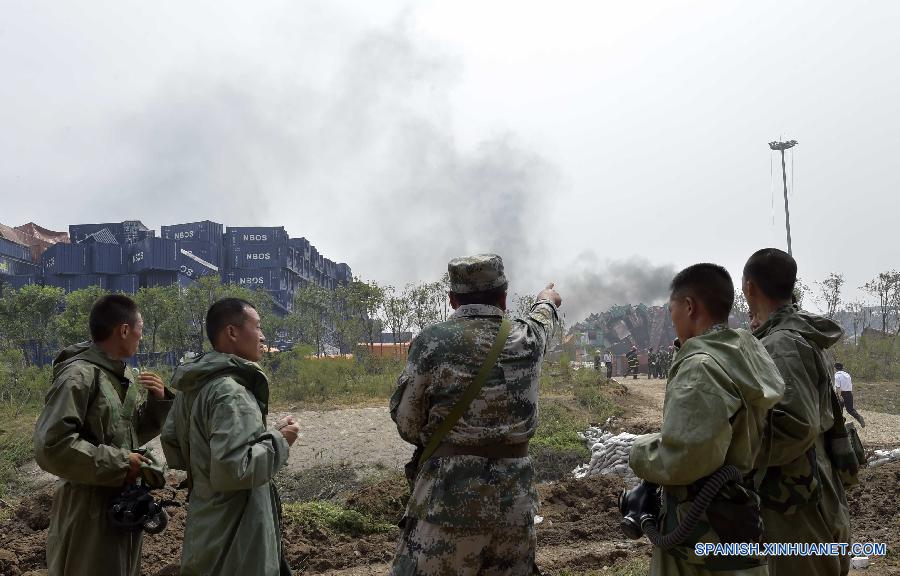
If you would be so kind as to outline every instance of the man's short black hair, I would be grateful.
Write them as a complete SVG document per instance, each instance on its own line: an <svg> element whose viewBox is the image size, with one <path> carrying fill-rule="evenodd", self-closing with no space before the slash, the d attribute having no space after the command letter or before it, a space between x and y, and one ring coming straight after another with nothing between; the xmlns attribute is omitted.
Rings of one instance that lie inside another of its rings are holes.
<svg viewBox="0 0 900 576"><path fill-rule="evenodd" d="M209 341L215 347L216 339L221 331L230 325L237 326L243 326L247 316L246 309L249 308L256 310L256 307L249 301L243 299L230 297L221 299L212 304L206 315L206 328Z"/></svg>
<svg viewBox="0 0 900 576"><path fill-rule="evenodd" d="M841 362L836 362L834 365L835 369L839 370L843 370L844 366Z"/></svg>
<svg viewBox="0 0 900 576"><path fill-rule="evenodd" d="M797 264L793 257L785 252L776 248L765 248L754 253L748 260L743 269L743 277L758 286L764 295L773 300L785 301L791 299L797 278Z"/></svg>
<svg viewBox="0 0 900 576"><path fill-rule="evenodd" d="M727 322L734 302L734 286L731 278L726 269L718 265L709 263L700 263L688 267L677 274L673 279L670 286L670 291L673 298L682 298L690 296L703 303L705 308L715 322Z"/></svg>
<svg viewBox="0 0 900 576"><path fill-rule="evenodd" d="M454 293L457 302L461 305L477 304L496 305L507 292L508 285L504 285L490 290L467 293Z"/></svg>
<svg viewBox="0 0 900 576"><path fill-rule="evenodd" d="M110 338L116 328L122 324L126 324L133 327L137 320L138 306L130 297L120 294L111 294L100 297L93 305L89 317L89 328L91 339L95 342L102 342Z"/></svg>

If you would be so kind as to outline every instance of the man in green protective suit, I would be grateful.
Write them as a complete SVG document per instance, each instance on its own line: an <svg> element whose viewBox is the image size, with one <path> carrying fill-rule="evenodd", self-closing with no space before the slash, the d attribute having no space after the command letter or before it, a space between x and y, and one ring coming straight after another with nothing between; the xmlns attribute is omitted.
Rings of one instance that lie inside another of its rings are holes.
<svg viewBox="0 0 900 576"><path fill-rule="evenodd" d="M733 282L725 269L712 264L697 264L679 272L672 281L669 311L681 345L673 360L666 390L661 432L637 438L630 454L630 466L638 477L661 486L663 491L662 513L659 523L661 533L669 533L679 524L708 477L724 465L734 465L745 477L744 483L726 485L702 517L698 526L681 545L666 549L654 547L650 574L659 576L704 574L767 575L765 559L758 556L697 556L694 549L696 543L758 542L762 535L759 523L759 499L753 491L750 479L762 445L767 414L783 395L784 383L767 352L748 331L728 329L727 322L734 298Z"/></svg>
<svg viewBox="0 0 900 576"><path fill-rule="evenodd" d="M157 435L172 403L172 395L155 374L142 373L137 380L123 361L136 353L142 334L143 322L135 301L123 295L110 295L99 298L90 311L89 325L92 341L71 346L60 352L53 364L53 381L34 431L35 458L39 467L61 478L54 497L47 543L47 562L49 576L71 576L109 574L138 576L143 532L121 531L110 524L107 513L113 500L127 484L134 483L148 459L134 451ZM147 390L147 401L140 402L141 389Z"/></svg>
<svg viewBox="0 0 900 576"><path fill-rule="evenodd" d="M214 350L182 365L175 373L172 384L178 394L162 433L162 445L169 466L187 471L190 494L181 561L181 576L214 574L220 576L252 574L263 576L291 574L283 555L280 522L280 504L272 480L287 461L290 447L296 440L299 429L291 416L285 419L277 430L267 430L265 419L268 407L269 383L259 365L265 341L258 312L249 301L228 297L214 303L206 314L207 333Z"/></svg>
<svg viewBox="0 0 900 576"><path fill-rule="evenodd" d="M774 408L772 449L768 457L768 469L761 487L762 510L768 542L801 543L850 542L849 515L843 486L826 449L826 433L841 415L832 413L833 384L830 366L822 351L840 340L843 334L841 327L830 319L802 312L792 304L792 294L796 280L797 266L793 258L781 250L769 248L754 253L744 266L742 286L753 318L759 325L754 332L773 358L786 383L785 398ZM774 556L770 558L770 573L784 575L814 574L818 576L835 576L849 572L849 558L837 556Z"/></svg>

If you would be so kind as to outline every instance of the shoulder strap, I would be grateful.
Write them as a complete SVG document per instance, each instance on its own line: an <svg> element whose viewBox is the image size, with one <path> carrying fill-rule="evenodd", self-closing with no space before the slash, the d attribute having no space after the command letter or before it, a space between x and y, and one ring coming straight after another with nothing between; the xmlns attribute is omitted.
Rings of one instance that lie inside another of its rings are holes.
<svg viewBox="0 0 900 576"><path fill-rule="evenodd" d="M120 398L118 393L108 379L102 377L100 373L101 368L96 367L95 379L98 383L99 390L106 400L111 413L110 420L114 427L120 428L121 439L119 447L132 449L138 446L128 446L135 441L133 432L132 419L139 395L138 384L133 382L129 383L124 402Z"/></svg>
<svg viewBox="0 0 900 576"><path fill-rule="evenodd" d="M497 362L511 330L511 322L504 316L501 321L500 328L495 340L484 362L476 376L435 432L429 440L418 461L417 468L421 467L433 454L440 444L466 411L483 386L491 370Z"/></svg>

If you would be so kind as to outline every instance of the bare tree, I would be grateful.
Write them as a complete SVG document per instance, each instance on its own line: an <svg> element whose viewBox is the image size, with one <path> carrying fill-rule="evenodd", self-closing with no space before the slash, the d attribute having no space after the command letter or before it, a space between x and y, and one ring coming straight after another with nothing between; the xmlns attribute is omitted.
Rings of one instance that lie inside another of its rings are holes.
<svg viewBox="0 0 900 576"><path fill-rule="evenodd" d="M822 282L815 282L819 289L818 300L823 307L826 317L832 318L836 315L841 299L841 290L844 283L844 275L831 272Z"/></svg>
<svg viewBox="0 0 900 576"><path fill-rule="evenodd" d="M801 278L797 277L793 292L793 297L797 305L802 308L803 306L804 299L809 296L812 292L808 285L803 282Z"/></svg>
<svg viewBox="0 0 900 576"><path fill-rule="evenodd" d="M399 345L401 334L410 328L413 321L411 298L408 287L404 292L399 292L392 286L386 286L384 289L383 311L385 319L385 323L390 327L392 334L394 343Z"/></svg>
<svg viewBox="0 0 900 576"><path fill-rule="evenodd" d="M854 344L858 343L859 335L868 327L869 315L868 305L861 301L855 301L847 304L846 311L850 317L854 332Z"/></svg>
<svg viewBox="0 0 900 576"><path fill-rule="evenodd" d="M895 308L899 296L897 293L900 288L900 274L895 270L889 270L878 274L875 278L864 284L861 288L876 298L882 320L882 332L887 333L888 329L888 319Z"/></svg>
<svg viewBox="0 0 900 576"><path fill-rule="evenodd" d="M745 329L749 327L750 320L749 313L749 307L745 297L742 291L738 290L735 295L734 303L731 315L731 320L736 327L745 328Z"/></svg>

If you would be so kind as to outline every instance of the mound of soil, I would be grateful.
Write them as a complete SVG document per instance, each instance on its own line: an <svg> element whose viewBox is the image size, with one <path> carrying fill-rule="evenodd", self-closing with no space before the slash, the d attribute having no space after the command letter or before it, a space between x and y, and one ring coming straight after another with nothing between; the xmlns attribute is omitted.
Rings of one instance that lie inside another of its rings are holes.
<svg viewBox="0 0 900 576"><path fill-rule="evenodd" d="M597 541L622 539L619 527L618 497L625 486L620 478L609 476L596 476L578 480L568 480L555 484L539 486L541 504L540 514L544 519L537 529L539 545L573 544L585 540Z"/></svg>
<svg viewBox="0 0 900 576"><path fill-rule="evenodd" d="M872 558L873 567L886 568L891 567L897 570L890 574L900 574L900 508L897 503L900 499L900 463L893 463L873 468L864 468L860 474L860 484L849 490L847 496L851 517L851 528L852 540L856 542L874 542L887 544L887 555L884 559Z"/></svg>
<svg viewBox="0 0 900 576"><path fill-rule="evenodd" d="M396 523L402 516L409 497L409 491L406 478L398 471L374 483L363 486L356 491L348 495L346 502L348 507L370 516L379 521L390 523Z"/></svg>

